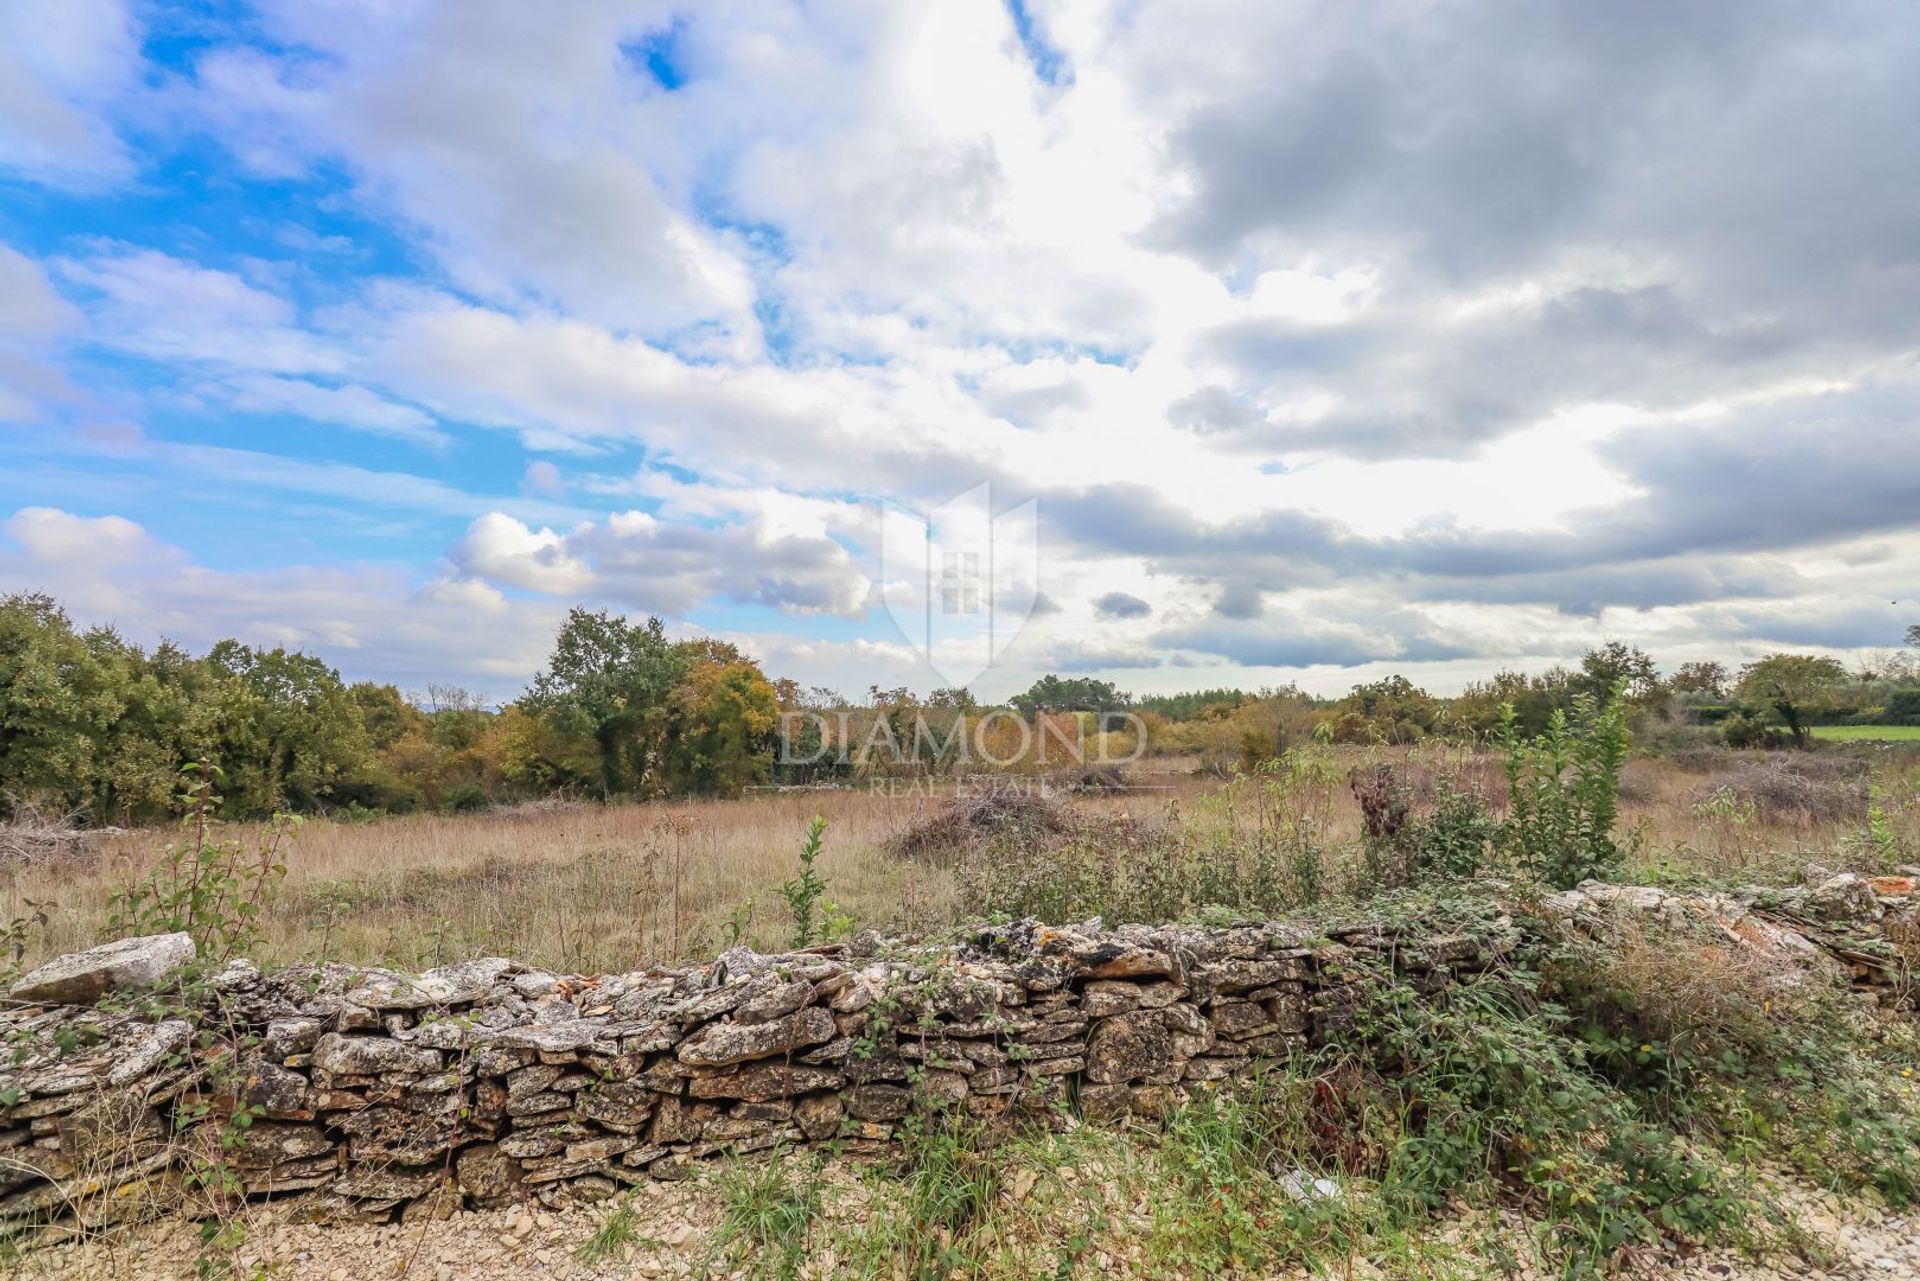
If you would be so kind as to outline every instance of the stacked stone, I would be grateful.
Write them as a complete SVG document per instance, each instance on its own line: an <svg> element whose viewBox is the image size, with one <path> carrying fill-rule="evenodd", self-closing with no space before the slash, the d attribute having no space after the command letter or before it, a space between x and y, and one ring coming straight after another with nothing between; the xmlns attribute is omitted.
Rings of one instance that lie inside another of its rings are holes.
<svg viewBox="0 0 1920 1281"><path fill-rule="evenodd" d="M854 1151L883 1152L917 1110L950 1110L997 1129L1020 1113L1159 1116L1204 1085L1248 1077L1323 1037L1355 1006L1359 974L1387 975L1427 992L1496 965L1522 935L1504 916L1467 934L1409 936L1364 923L1318 935L1273 922L1232 927L1049 927L1033 921L983 928L953 947L900 946L875 939L772 957L737 948L703 967L588 977L559 977L495 957L410 975L329 965L262 974L242 963L216 977L208 1007L187 1018L140 1019L91 1002L116 989L157 985L192 952L179 936L114 944L116 961L85 953L27 977L0 1016L0 1037L17 1052L0 1073L0 1228L58 1217L93 1222L162 1210L180 1199L184 1174L218 1150L243 1195L299 1198L296 1212L320 1219L379 1220L534 1197L551 1206L599 1199L646 1180L680 1178L716 1154L832 1141ZM1567 913L1595 908L1604 890L1559 901Z"/></svg>
<svg viewBox="0 0 1920 1281"><path fill-rule="evenodd" d="M1621 915L1660 918L1670 925L1707 930L1732 947L1776 953L1796 962L1801 969L1849 982L1863 1003L1908 1010L1915 1007L1914 969L1920 965L1920 868L1899 868L1893 875L1867 876L1815 866L1808 869L1802 886L1751 888L1730 892L1680 892L1642 886L1620 886L1591 881L1545 899L1540 906L1548 917L1572 924L1591 936L1606 938Z"/></svg>

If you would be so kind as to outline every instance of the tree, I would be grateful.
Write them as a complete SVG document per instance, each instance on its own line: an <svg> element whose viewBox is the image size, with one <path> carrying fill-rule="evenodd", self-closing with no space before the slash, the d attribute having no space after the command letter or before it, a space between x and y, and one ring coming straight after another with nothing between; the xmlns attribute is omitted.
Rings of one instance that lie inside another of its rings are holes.
<svg viewBox="0 0 1920 1281"><path fill-rule="evenodd" d="M1735 695L1744 703L1777 713L1786 724L1797 745L1804 746L1808 740L1806 717L1835 706L1835 697L1848 678L1845 668L1837 658L1776 653L1744 666Z"/></svg>
<svg viewBox="0 0 1920 1281"><path fill-rule="evenodd" d="M667 641L661 621L656 616L639 625L606 610L592 611L575 607L560 630L547 668L537 676L522 705L564 732L590 738L597 756L603 798L653 784L665 741L669 699L687 669L687 657Z"/></svg>
<svg viewBox="0 0 1920 1281"><path fill-rule="evenodd" d="M1361 742L1376 738L1381 741L1403 743L1419 741L1433 729L1439 718L1439 705L1433 697L1403 676L1396 674L1371 683L1356 685L1335 707L1336 714L1332 722L1335 738L1340 741Z"/></svg>
<svg viewBox="0 0 1920 1281"><path fill-rule="evenodd" d="M1582 656L1579 673L1573 678L1573 693L1588 695L1602 705L1616 688L1624 689L1625 696L1631 701L1644 702L1659 691L1661 684L1657 668L1651 656L1640 648L1615 640L1589 650Z"/></svg>
<svg viewBox="0 0 1920 1281"><path fill-rule="evenodd" d="M1124 710L1130 705L1130 697L1116 690L1114 683L1090 678L1063 678L1049 673L1035 682L1025 693L1014 696L1010 702L1024 716L1030 718L1049 712L1086 712L1099 713Z"/></svg>
<svg viewBox="0 0 1920 1281"><path fill-rule="evenodd" d="M1671 686L1676 692L1686 694L1697 694L1716 699L1725 698L1730 677L1725 665L1716 661L1695 661L1681 664L1671 681Z"/></svg>
<svg viewBox="0 0 1920 1281"><path fill-rule="evenodd" d="M348 693L359 712L371 746L380 752L391 748L411 732L424 728L426 715L408 702L394 685L362 681L349 686Z"/></svg>
<svg viewBox="0 0 1920 1281"><path fill-rule="evenodd" d="M1518 730L1529 737L1546 733L1554 711L1572 711L1575 700L1575 674L1558 665L1534 676L1511 670L1502 670L1486 681L1470 683L1453 705L1453 720L1483 737L1501 732L1504 704L1513 705Z"/></svg>
<svg viewBox="0 0 1920 1281"><path fill-rule="evenodd" d="M726 662L722 652L693 641L678 648L690 660L686 676L672 694L667 753L669 772L675 786L699 792L732 795L765 777L771 764L773 740L780 712L777 693L756 664L740 656ZM728 644L723 650L737 655L739 651Z"/></svg>
<svg viewBox="0 0 1920 1281"><path fill-rule="evenodd" d="M1913 624L1908 627L1905 634L1905 643L1910 646L1920 647L1920 624Z"/></svg>
<svg viewBox="0 0 1920 1281"><path fill-rule="evenodd" d="M81 636L50 596L20 593L0 599L0 791L0 808L20 801L56 804L64 808L93 807L102 797L104 747L124 712L128 672L124 654L110 631Z"/></svg>
<svg viewBox="0 0 1920 1281"><path fill-rule="evenodd" d="M213 645L205 661L222 679L218 712L218 763L224 771L229 812L266 813L286 806L311 809L332 795L335 785L362 773L371 762L372 746L359 704L333 668L315 656L282 648L257 649L228 638Z"/></svg>

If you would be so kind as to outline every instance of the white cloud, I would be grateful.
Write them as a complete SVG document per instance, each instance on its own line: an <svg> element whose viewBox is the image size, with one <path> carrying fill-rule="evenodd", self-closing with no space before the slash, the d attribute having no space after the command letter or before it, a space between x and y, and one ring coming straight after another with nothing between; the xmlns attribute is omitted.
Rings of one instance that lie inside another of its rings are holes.
<svg viewBox="0 0 1920 1281"><path fill-rule="evenodd" d="M584 560L568 552L566 539L549 529L534 530L502 513L494 512L478 518L450 554L455 563L464 573L552 595L579 595L591 585L595 576Z"/></svg>
<svg viewBox="0 0 1920 1281"><path fill-rule="evenodd" d="M4 525L5 534L19 544L33 560L53 565L116 567L144 561L170 559L173 553L136 524L117 516L92 518L78 517L55 508L31 507L18 510Z"/></svg>
<svg viewBox="0 0 1920 1281"><path fill-rule="evenodd" d="M95 340L129 353L160 361L282 373L331 373L339 371L344 359L331 343L302 328L296 308L288 301L229 272L213 270L156 251L120 246L87 257L62 259L55 265L61 277L92 296L88 308Z"/></svg>
<svg viewBox="0 0 1920 1281"><path fill-rule="evenodd" d="M82 189L98 188L128 177L133 162L107 116L110 107L132 84L138 64L139 32L122 0L13 0L0 8L0 170L11 169L35 181Z"/></svg>
<svg viewBox="0 0 1920 1281"><path fill-rule="evenodd" d="M31 422L41 419L43 402L75 398L71 388L54 359L55 341L79 328L80 313L59 297L37 263L5 245L0 245L0 422Z"/></svg>
<svg viewBox="0 0 1920 1281"><path fill-rule="evenodd" d="M415 585L388 568L351 564L282 566L266 573L211 570L121 516L84 517L45 507L19 510L0 527L0 591L51 591L83 624L110 623L131 639L149 645L167 637L199 650L228 635L253 644L287 646L315 651L353 678L379 678L418 688L431 680L452 680L499 697L512 697L542 664L565 612L562 604L508 600L483 584L431 580Z"/></svg>
<svg viewBox="0 0 1920 1281"><path fill-rule="evenodd" d="M1042 80L1001 5L720 0L693 8L583 0L562 24L510 0L477 0L456 9L328 0L270 10L245 41L216 42L167 87L151 135L192 122L229 146L254 175L348 180L327 199L379 223L430 267L404 280L369 276L374 253L307 237L327 265L262 263L231 271L133 245L68 244L53 273L83 321L32 261L0 251L0 417L58 422L67 352L106 353L87 385L120 421L144 405L297 416L430 445L493 431L479 452L519 497L469 493L444 479L333 460L335 433L302 436L300 456L156 439L123 450L128 467L468 521L444 593L589 594L675 615L730 602L857 617L872 597L871 505L926 509L986 480L1007 505L1037 497L1051 539L1041 589L1062 608L1035 624L1019 662L1099 665L1173 681L1172 663L1240 663L1268 678L1303 668L1337 680L1390 660L1441 671L1563 653L1599 626L1688 646L1709 622L1739 636L1864 634L1879 622L1824 589L1828 550L1912 531L1916 179L1912 17L1775 6L1526 7L1499 24L1474 7L1056 3L1037 15L1070 75ZM0 54L33 60L25 118L99 175L128 162L105 121L129 46L104 19L97 39ZM675 20L678 89L655 85L634 47ZM866 629L882 664L894 639L875 610Z"/></svg>
<svg viewBox="0 0 1920 1281"><path fill-rule="evenodd" d="M824 536L778 531L760 518L717 526L663 521L643 511L626 511L581 524L564 534L546 528L536 529L499 512L479 517L448 555L462 573L550 595L607 599L650 612L677 617L715 599L763 605L796 614L854 615L864 605L869 583L844 546Z"/></svg>
<svg viewBox="0 0 1920 1281"><path fill-rule="evenodd" d="M299 379L261 376L240 378L224 391L216 389L213 394L224 397L233 408L252 413L288 413L317 422L330 423L437 447L446 445L449 439L430 416L416 408L389 400L359 385L327 386Z"/></svg>
<svg viewBox="0 0 1920 1281"><path fill-rule="evenodd" d="M564 497L565 485L559 467L549 460L538 459L528 463L523 473L521 484L522 491L530 495L548 498Z"/></svg>
<svg viewBox="0 0 1920 1281"><path fill-rule="evenodd" d="M564 23L525 5L489 2L436 11L345 1L280 9L268 16L272 29L303 52L277 62L258 52L214 51L198 62L196 106L249 159L270 173L298 172L317 160L343 158L369 201L416 227L461 287L500 302L542 302L617 328L660 334L713 321L748 339L756 336L749 274L731 247L684 209L686 174L660 146L669 142L675 111L645 93L619 48L669 24L670 6L593 3L572 7Z"/></svg>

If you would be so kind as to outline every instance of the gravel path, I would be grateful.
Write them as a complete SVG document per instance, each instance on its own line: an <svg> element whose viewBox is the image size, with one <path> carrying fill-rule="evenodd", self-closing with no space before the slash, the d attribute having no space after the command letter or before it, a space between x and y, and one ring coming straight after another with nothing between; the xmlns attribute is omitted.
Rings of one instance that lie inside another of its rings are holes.
<svg viewBox="0 0 1920 1281"><path fill-rule="evenodd" d="M577 1254L613 1212L613 1205L557 1212L534 1208L462 1213L443 1219L388 1225L318 1226L277 1221L261 1212L250 1224L248 1242L231 1253L236 1281L273 1278L321 1281L606 1281L715 1275L711 1235L721 1208L712 1188L696 1182L649 1186L631 1202L637 1241L619 1258L584 1264ZM1895 1213L1798 1185L1779 1189L1807 1237L1810 1261L1784 1253L1762 1264L1723 1251L1635 1259L1627 1275L1702 1281L1875 1281L1920 1279L1920 1213ZM175 1223L115 1234L105 1240L41 1249L7 1266L22 1281L166 1281L193 1276L199 1238L193 1229ZM1089 1257L1085 1274L1104 1278L1163 1276L1136 1263L1137 1247ZM1464 1244L1476 1230L1438 1224L1435 1231ZM837 1274L830 1259L822 1259L806 1275L825 1277ZM1360 1261L1346 1277L1375 1278L1377 1271ZM1548 1281L1545 1275L1522 1268L1516 1281ZM1509 1220L1515 1241L1524 1237L1519 1221ZM828 1176L838 1186L852 1188L852 1179Z"/></svg>

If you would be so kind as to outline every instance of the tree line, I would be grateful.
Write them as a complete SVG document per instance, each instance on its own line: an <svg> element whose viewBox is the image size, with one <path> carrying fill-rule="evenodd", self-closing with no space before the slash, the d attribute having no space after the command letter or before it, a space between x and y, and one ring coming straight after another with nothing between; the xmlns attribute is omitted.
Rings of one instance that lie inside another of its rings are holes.
<svg viewBox="0 0 1920 1281"><path fill-rule="evenodd" d="M1920 627L1909 632L1910 651L1885 655L1851 671L1835 658L1777 653L1735 670L1715 662L1691 662L1664 676L1646 651L1614 641L1591 649L1576 666L1538 673L1502 672L1450 698L1434 696L1399 675L1355 686L1341 698L1315 698L1293 687L1249 691L1225 688L1135 698L1106 680L1048 674L998 708L983 707L966 689L871 688L863 701L769 677L750 656L720 639L669 640L660 621L575 608L560 629L546 665L519 699L497 708L456 687L434 685L411 699L390 683L350 682L315 655L223 639L198 656L169 641L145 650L108 627L80 629L49 595L0 596L0 818L28 805L104 824L149 821L170 813L185 764L217 768L225 813L247 817L281 810L396 813L426 808L460 810L555 793L597 798L736 793L763 781L820 781L860 771L863 761L846 747L879 739L914 746L908 768L938 768L915 729L988 713L1075 723L1088 735L1143 726L1154 750L1193 751L1216 763L1263 760L1313 736L1351 742L1411 742L1434 736L1490 740L1511 704L1519 730L1534 735L1581 697L1624 690L1641 744L1717 741L1740 747L1805 743L1811 725L1840 720L1920 724ZM823 753L816 742L789 742L803 769L782 765L781 733L818 734L825 725L848 740ZM855 720L803 715L855 707Z"/></svg>
<svg viewBox="0 0 1920 1281"><path fill-rule="evenodd" d="M432 686L424 700L410 700L391 684L344 681L338 671L314 655L223 640L198 656L169 641L145 650L106 626L80 630L52 598L40 593L0 597L0 817L29 805L99 823L139 823L171 812L182 767L195 762L217 770L224 813L251 817L283 809L403 812L421 808L474 809L505 799L562 792L600 796L735 792L766 774L782 695L751 658L718 639L670 642L657 618L638 623L603 611L573 610L559 632L549 664L522 698L496 710L458 688Z"/></svg>
<svg viewBox="0 0 1920 1281"><path fill-rule="evenodd" d="M1432 738L1487 742L1503 733L1503 708L1513 708L1515 729L1529 737L1543 733L1556 712L1571 714L1584 696L1601 705L1618 689L1632 720L1634 741L1647 751L1722 744L1734 748L1806 747L1817 724L1920 724L1920 627L1908 632L1909 651L1885 651L1850 668L1835 657L1777 652L1737 667L1716 661L1690 661L1665 674L1647 651L1615 640L1593 647L1573 667L1557 666L1542 672L1501 671L1451 697L1435 696L1398 674L1354 686L1341 698L1317 698L1292 687L1255 691L1225 690L1195 706L1190 698L1137 700L1153 742L1161 749L1194 751L1215 762L1263 760L1312 735L1348 743L1413 743Z"/></svg>

